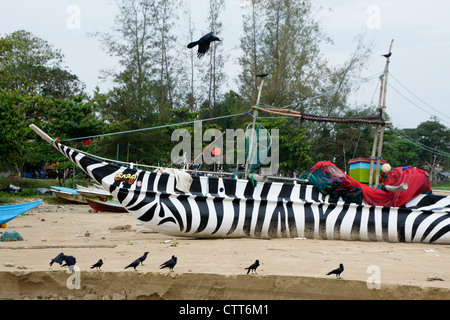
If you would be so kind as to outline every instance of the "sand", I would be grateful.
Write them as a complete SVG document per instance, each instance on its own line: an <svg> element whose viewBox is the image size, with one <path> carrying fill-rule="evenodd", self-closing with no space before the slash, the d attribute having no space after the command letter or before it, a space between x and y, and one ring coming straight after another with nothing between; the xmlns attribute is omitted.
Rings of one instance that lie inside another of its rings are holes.
<svg viewBox="0 0 450 320"><path fill-rule="evenodd" d="M308 239L196 239L169 236L157 233L143 226L128 213L96 213L87 205L74 205L70 204L52 205L45 203L11 221L4 230L15 230L21 234L25 241L13 242L0 242L0 299L98 299L109 300L134 299L195 300L250 299L254 300L299 299L450 299L450 245L347 241ZM61 252L76 257L78 269L73 275L56 263L51 268L48 262ZM166 269L159 269L160 264L169 259L173 254L179 258L173 274ZM145 252L149 252L147 260L135 270L123 268ZM325 274L336 267L343 262L345 269L341 279ZM261 263L256 275L246 274L245 268L252 264L257 258ZM105 262L100 272L89 267L101 258ZM113 230L124 226L126 230Z"/></svg>

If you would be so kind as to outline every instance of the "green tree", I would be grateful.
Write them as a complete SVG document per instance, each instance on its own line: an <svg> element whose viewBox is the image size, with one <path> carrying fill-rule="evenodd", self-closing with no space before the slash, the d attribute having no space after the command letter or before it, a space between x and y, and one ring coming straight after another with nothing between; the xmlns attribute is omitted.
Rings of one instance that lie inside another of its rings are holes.
<svg viewBox="0 0 450 320"><path fill-rule="evenodd" d="M77 95L83 94L85 86L76 76L64 69L62 65L64 57L60 50L56 49L46 41L25 30L19 30L0 38L0 87L4 90L12 91L16 90L23 93L34 94L45 96L51 96L64 99L70 99Z"/></svg>
<svg viewBox="0 0 450 320"><path fill-rule="evenodd" d="M1 110L0 151L0 165L13 166L20 172L22 167L26 164L40 166L49 161L57 161L63 158L56 153L48 153L49 146L36 137L36 134L29 129L30 123L35 123L55 137L64 138L90 135L102 132L105 124L96 115L94 105L84 93L84 85L77 76L72 74L63 67L63 56L60 50L56 49L46 41L26 31L20 30L0 38L0 106Z"/></svg>

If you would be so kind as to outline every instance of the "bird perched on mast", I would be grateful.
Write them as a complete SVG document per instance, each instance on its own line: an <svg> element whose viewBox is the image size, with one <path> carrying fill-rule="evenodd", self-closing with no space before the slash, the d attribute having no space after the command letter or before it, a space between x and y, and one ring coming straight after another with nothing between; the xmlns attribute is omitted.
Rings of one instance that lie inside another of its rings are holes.
<svg viewBox="0 0 450 320"><path fill-rule="evenodd" d="M388 58L392 55L392 52L390 52L387 54L382 55L383 57Z"/></svg>
<svg viewBox="0 0 450 320"><path fill-rule="evenodd" d="M218 37L214 36L213 32L210 32L202 37L197 41L192 42L187 45L187 48L191 49L192 48L198 45L198 49L197 54L198 58L200 58L208 51L210 47L210 43L216 41L221 41Z"/></svg>

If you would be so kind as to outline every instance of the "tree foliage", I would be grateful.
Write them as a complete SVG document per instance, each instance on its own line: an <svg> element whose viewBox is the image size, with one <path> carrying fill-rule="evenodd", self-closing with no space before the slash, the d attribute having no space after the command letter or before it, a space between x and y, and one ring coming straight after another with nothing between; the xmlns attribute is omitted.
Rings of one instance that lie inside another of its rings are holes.
<svg viewBox="0 0 450 320"><path fill-rule="evenodd" d="M181 126L176 124L218 118L203 122L202 129L217 128L221 133L228 129L245 129L254 119L248 116L220 118L229 115L246 113L255 104L261 79L255 76L264 72L269 74L264 83L260 103L277 107L287 107L303 112L325 116L353 117L374 115L375 109L361 104L349 105L348 99L359 81L365 63L371 54L371 48L362 34L355 37L355 46L344 63L333 66L320 51L321 45L332 41L322 30L311 1L293 0L249 0L243 10L243 34L240 40L241 55L238 60L242 71L238 76L239 90L224 91L226 55L221 42L214 42L208 54L201 59L197 59L193 50L176 51L181 40L175 29L179 20L187 20L185 42L196 40L200 34L212 31L220 37L223 30L221 19L226 3L222 0L211 0L205 9L207 30L197 31L188 2L157 0L119 0L115 24L111 31L93 34L107 53L118 59L117 69L103 71L102 76L113 80L113 88L102 94L98 88L90 95L86 93L84 84L64 66L64 57L61 51L28 31L21 30L0 36L0 166L14 166L19 170L25 164L41 165L47 162L63 161L63 157L57 153L48 152L49 146L38 139L28 127L33 122L60 140L80 137L105 135L94 139L89 147L84 147L81 140L74 140L69 143L78 148L88 148L91 153L120 160L151 164L171 165L170 153L175 144L170 139L173 131L179 128L187 128L192 132L192 126ZM266 116L260 113L257 121L269 130L278 129L280 169L286 174L305 171L317 161L330 160L346 171L349 159L371 155L374 128L369 125L310 122ZM449 130L434 118L412 129L385 128L383 157L394 166L426 166L432 170L449 166ZM135 133L106 136L109 132L130 131Z"/></svg>

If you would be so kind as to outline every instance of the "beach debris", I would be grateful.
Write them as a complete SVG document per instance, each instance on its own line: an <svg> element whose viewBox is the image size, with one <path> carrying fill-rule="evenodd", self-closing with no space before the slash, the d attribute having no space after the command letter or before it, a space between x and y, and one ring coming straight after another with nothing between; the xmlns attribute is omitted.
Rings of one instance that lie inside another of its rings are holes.
<svg viewBox="0 0 450 320"><path fill-rule="evenodd" d="M248 270L247 273L248 275L251 270L252 272L252 274L257 274L256 270L259 266L260 264L259 260L256 260L253 264L246 268L243 268Z"/></svg>
<svg viewBox="0 0 450 320"><path fill-rule="evenodd" d="M4 232L3 232L1 236L0 237L0 241L3 242L24 241L22 240L24 240L22 236L17 232L13 230L8 230Z"/></svg>
<svg viewBox="0 0 450 320"><path fill-rule="evenodd" d="M344 267L342 263L341 263L338 268L335 269L327 273L327 275L336 274L336 278L338 279L342 279L341 278L340 274L344 271Z"/></svg>
<svg viewBox="0 0 450 320"><path fill-rule="evenodd" d="M3 265L5 267L15 267L15 263L11 262L4 262Z"/></svg>
<svg viewBox="0 0 450 320"><path fill-rule="evenodd" d="M431 249L425 249L424 252L430 253L434 255L435 256L439 256L435 250Z"/></svg>
<svg viewBox="0 0 450 320"><path fill-rule="evenodd" d="M88 231L86 231L84 235L86 237L90 237L93 235Z"/></svg>
<svg viewBox="0 0 450 320"><path fill-rule="evenodd" d="M294 240L307 240L307 238L305 237L298 237L294 238Z"/></svg>
<svg viewBox="0 0 450 320"><path fill-rule="evenodd" d="M173 268L177 263L177 258L176 256L172 255L171 259L167 261L160 265L160 269L167 268L165 267L169 268L170 272L174 272Z"/></svg>
<svg viewBox="0 0 450 320"><path fill-rule="evenodd" d="M36 188L36 190L37 194L44 195L44 194L48 194L52 195L53 194L51 190L47 188Z"/></svg>
<svg viewBox="0 0 450 320"><path fill-rule="evenodd" d="M426 280L429 281L446 281L442 278L437 276L428 276Z"/></svg>
<svg viewBox="0 0 450 320"><path fill-rule="evenodd" d="M116 232L131 231L132 226L130 225L116 225L118 226L108 228L109 231L110 229L113 233L114 231Z"/></svg>
<svg viewBox="0 0 450 320"><path fill-rule="evenodd" d="M17 265L17 269L24 269L22 270L28 269L26 266L22 265L18 266Z"/></svg>

